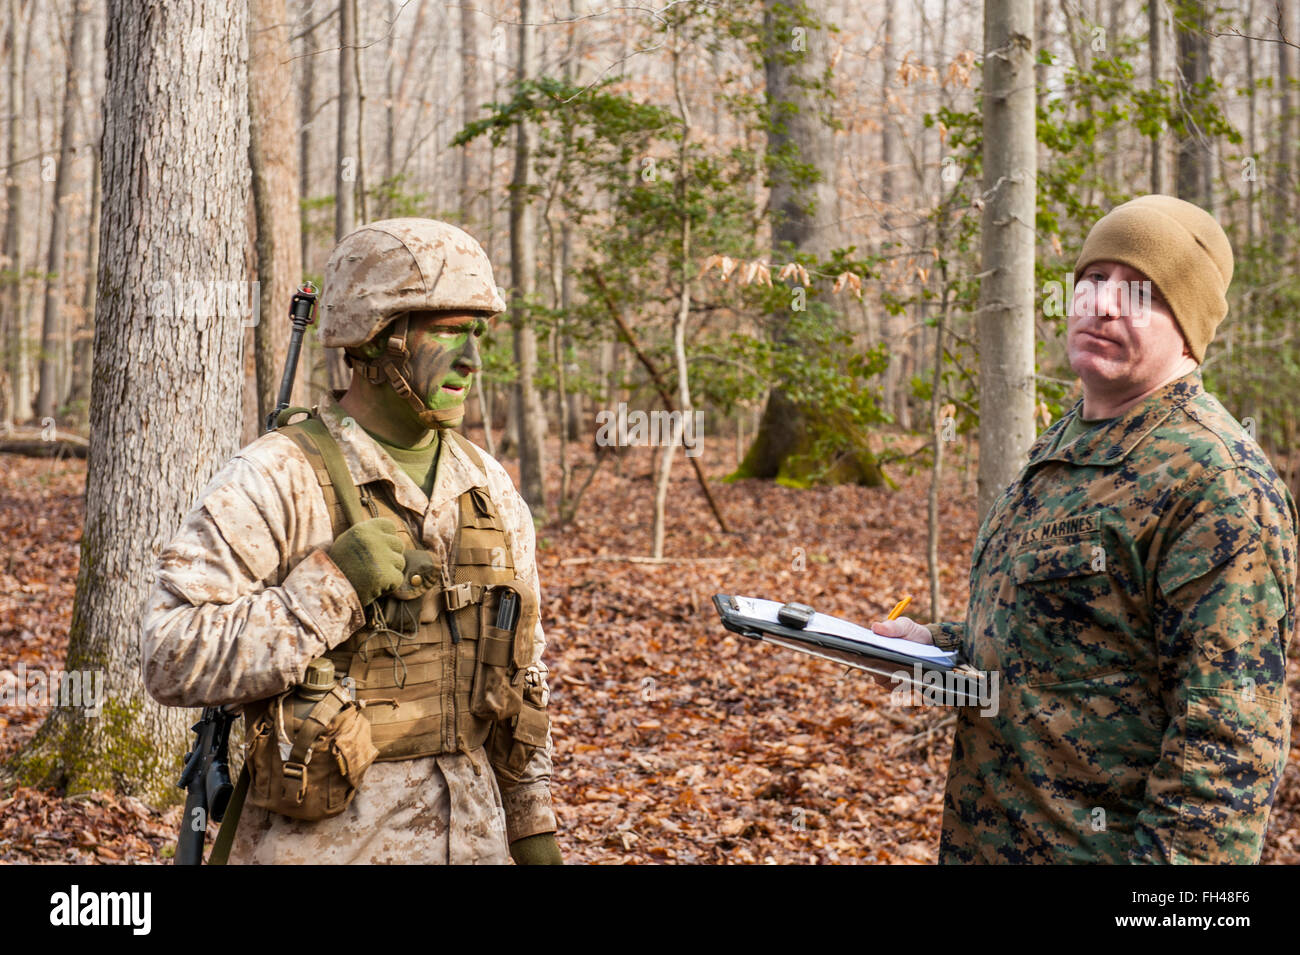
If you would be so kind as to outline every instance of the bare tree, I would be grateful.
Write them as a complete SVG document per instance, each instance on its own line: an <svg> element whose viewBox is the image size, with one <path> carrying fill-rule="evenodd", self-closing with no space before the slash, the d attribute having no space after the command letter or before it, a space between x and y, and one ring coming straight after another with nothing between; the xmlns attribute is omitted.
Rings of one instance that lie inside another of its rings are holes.
<svg viewBox="0 0 1300 955"><path fill-rule="evenodd" d="M66 278L64 274L67 234L67 204L72 195L72 171L80 110L81 81L86 69L87 48L86 35L89 22L89 0L74 0L72 11L72 30L65 82L59 157L56 165L51 231L49 240L36 413L42 419L55 416L64 393L67 370L64 353L68 341L64 301Z"/></svg>
<svg viewBox="0 0 1300 955"><path fill-rule="evenodd" d="M106 692L99 710L57 706L26 748L12 758L3 771L29 783L77 792L111 787L165 803L177 799L176 767L193 713L155 704L144 689L140 675L139 616L155 555L218 466L236 450L241 398L241 317L230 296L210 295L214 282L245 282L246 212L248 203L247 34L246 5L228 0L194 0L143 7L128 0L109 0L103 161L104 195L85 522L66 670L99 675Z"/></svg>
<svg viewBox="0 0 1300 955"><path fill-rule="evenodd" d="M1003 489L1015 478L1035 437L1034 286L1036 190L1036 146L1032 0L988 0L984 13L983 144L983 192L981 285L977 329L980 357L980 449L977 510L982 519Z"/></svg>
<svg viewBox="0 0 1300 955"><path fill-rule="evenodd" d="M30 33L22 28L31 14L30 6L17 0L8 0L8 93L6 101L7 125L5 156L7 209L3 242L3 281L0 285L0 383L0 433L7 433L15 423L31 416L30 400L24 380L25 316L22 288L24 265L22 241L25 224L25 197L18 171L25 100L25 55Z"/></svg>
<svg viewBox="0 0 1300 955"><path fill-rule="evenodd" d="M1202 127L1197 106L1206 96L1205 85L1210 75L1210 56L1204 0L1179 0L1176 10L1175 22L1177 37L1180 96L1179 101L1182 105L1182 127L1178 142L1175 184L1178 197L1208 209L1212 208L1213 198L1211 186L1212 158L1207 131ZM1279 145L1279 166L1289 162L1287 147ZM1283 60L1279 61L1279 73L1283 68Z"/></svg>
<svg viewBox="0 0 1300 955"><path fill-rule="evenodd" d="M538 520L545 520L544 447L545 411L535 384L538 360L536 333L527 320L526 303L536 286L536 229L532 198L529 194L535 134L529 121L521 121L517 126L513 179L510 196L511 273L512 277L511 318L517 374L513 397L518 415L518 439L520 466L520 493ZM536 65L534 26L530 24L533 7L532 0L520 0L519 26L517 32L518 48L517 81L522 84L535 77Z"/></svg>
<svg viewBox="0 0 1300 955"><path fill-rule="evenodd" d="M289 325L283 318L302 271L299 207L298 157L294 140L294 102L286 0L249 0L249 67L250 159L253 201L255 208L259 319L254 327L257 401L256 431L274 407L289 335Z"/></svg>
<svg viewBox="0 0 1300 955"><path fill-rule="evenodd" d="M1159 90L1164 71L1164 43L1163 0L1148 0L1149 83L1153 92ZM1158 129L1151 137L1150 191L1155 194L1165 193L1165 165L1163 153L1163 136Z"/></svg>

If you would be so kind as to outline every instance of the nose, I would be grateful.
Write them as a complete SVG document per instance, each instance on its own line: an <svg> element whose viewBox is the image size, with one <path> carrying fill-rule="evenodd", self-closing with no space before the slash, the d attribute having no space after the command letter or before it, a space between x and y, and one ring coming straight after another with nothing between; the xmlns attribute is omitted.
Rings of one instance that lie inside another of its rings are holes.
<svg viewBox="0 0 1300 955"><path fill-rule="evenodd" d="M458 372L463 375L468 375L480 371L482 367L481 357L477 345L477 336L471 332L466 337L466 342L456 357L454 365Z"/></svg>
<svg viewBox="0 0 1300 955"><path fill-rule="evenodd" d="M1097 318L1101 320L1121 317L1121 306L1120 295L1127 293L1127 285L1109 277L1099 287L1097 291Z"/></svg>

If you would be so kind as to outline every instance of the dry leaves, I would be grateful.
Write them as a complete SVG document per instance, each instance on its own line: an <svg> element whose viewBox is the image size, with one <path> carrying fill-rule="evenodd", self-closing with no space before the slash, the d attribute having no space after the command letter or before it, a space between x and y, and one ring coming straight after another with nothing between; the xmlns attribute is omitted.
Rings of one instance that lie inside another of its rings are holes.
<svg viewBox="0 0 1300 955"><path fill-rule="evenodd" d="M729 634L720 627L710 599L718 591L801 599L831 613L866 621L884 614L903 593L914 596L910 614L923 620L928 612L924 507L926 475L898 475L900 490L841 487L797 491L754 480L713 488L736 534L719 533L690 471L678 460L670 490L668 556L732 558L722 563L638 564L605 561L563 565L562 558L648 553L653 499L650 450L635 450L599 472L572 527L539 529L539 563L551 675L555 773L553 784L562 848L571 863L927 863L935 861L951 733L946 710L892 707L886 690L843 668ZM0 667L60 664L65 652L75 574L83 462L61 464L0 455L0 536L24 544L0 559ZM159 812L130 797L105 792L72 799L21 787L0 795L0 861L140 862L171 854L181 807ZM972 496L959 474L952 474L941 502L944 593L952 616L964 607L968 561L975 525ZM1300 754L1293 750L1266 843L1264 862L1300 863ZM0 709L0 759L30 737L44 713ZM734 466L729 441L705 442L702 465L716 479Z"/></svg>

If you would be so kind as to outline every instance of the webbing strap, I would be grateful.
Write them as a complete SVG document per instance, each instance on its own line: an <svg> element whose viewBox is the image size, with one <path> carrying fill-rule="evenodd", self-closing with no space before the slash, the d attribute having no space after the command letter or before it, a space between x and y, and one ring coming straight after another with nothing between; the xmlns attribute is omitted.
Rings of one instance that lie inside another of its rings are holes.
<svg viewBox="0 0 1300 955"><path fill-rule="evenodd" d="M478 468L486 473L483 460L476 447L464 436L452 429L447 429L441 432L443 436L451 438L457 445Z"/></svg>
<svg viewBox="0 0 1300 955"><path fill-rule="evenodd" d="M248 762L244 761L229 803L208 860L208 865L223 865L227 863L237 827L249 786L250 776Z"/></svg>
<svg viewBox="0 0 1300 955"><path fill-rule="evenodd" d="M346 465L341 449L321 420L315 415L282 427L280 431L295 441L304 451L315 468L323 489L330 487L340 506L344 520L344 528L335 528L336 538L341 531L366 519L366 513L362 508L359 492ZM323 471L315 465L318 461L323 467ZM331 495L326 491L327 505ZM328 477L328 482L322 481L321 477Z"/></svg>
<svg viewBox="0 0 1300 955"><path fill-rule="evenodd" d="M346 702L337 686L315 704L305 718L295 738L288 763L304 763L308 752L319 737L344 707ZM283 699L279 705L283 705Z"/></svg>

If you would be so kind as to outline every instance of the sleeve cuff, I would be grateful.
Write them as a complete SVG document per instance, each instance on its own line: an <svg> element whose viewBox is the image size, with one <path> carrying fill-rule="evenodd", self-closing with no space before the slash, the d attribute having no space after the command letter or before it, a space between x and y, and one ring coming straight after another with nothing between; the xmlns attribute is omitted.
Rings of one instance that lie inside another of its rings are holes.
<svg viewBox="0 0 1300 955"><path fill-rule="evenodd" d="M332 648L345 640L364 624L364 615L355 589L322 548L318 549L294 567L281 584L289 598L293 611L325 640L327 647Z"/></svg>
<svg viewBox="0 0 1300 955"><path fill-rule="evenodd" d="M963 645L964 629L964 623L941 622L943 623L929 623L924 625L929 630L935 645L944 651L960 651Z"/></svg>
<svg viewBox="0 0 1300 955"><path fill-rule="evenodd" d="M506 817L508 842L512 843L520 839L537 834L556 831L557 827L549 786L543 785L532 785L501 791Z"/></svg>

